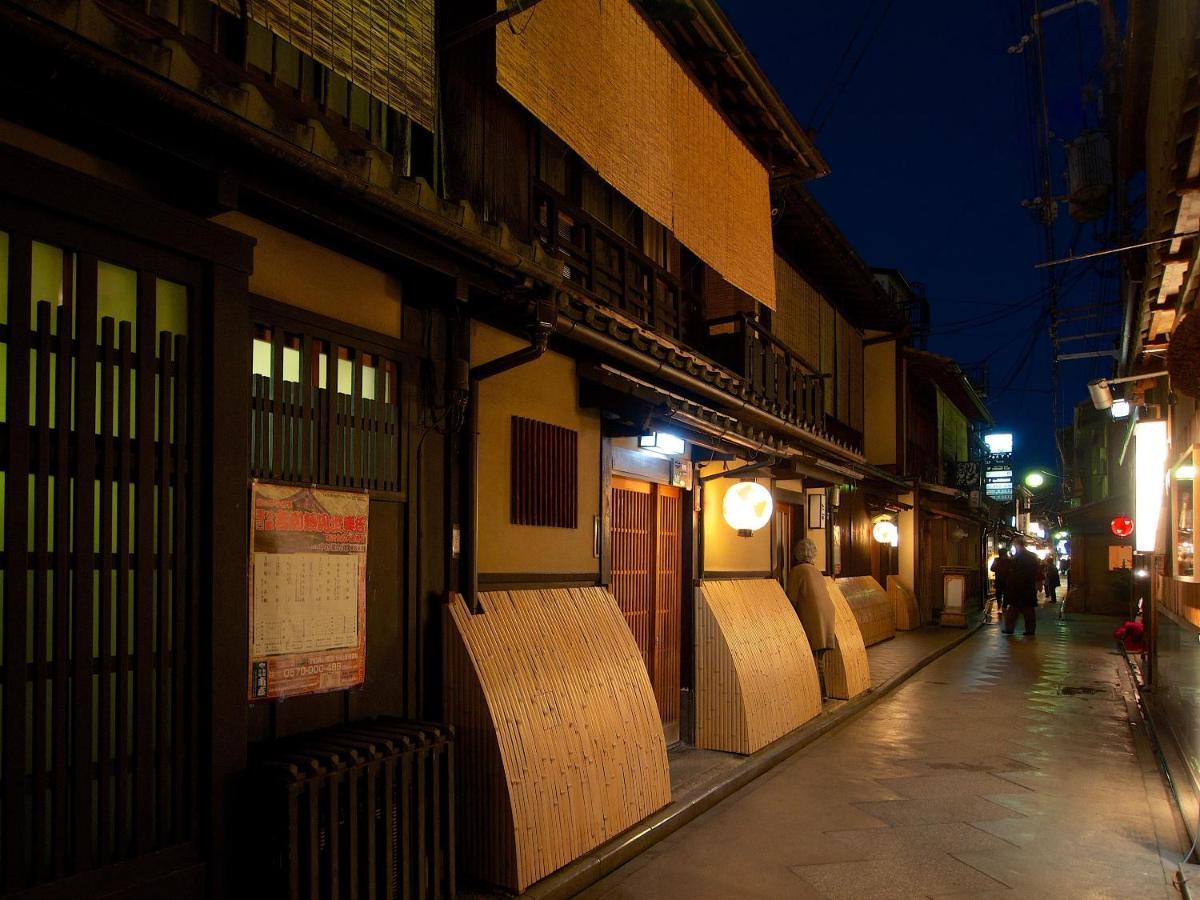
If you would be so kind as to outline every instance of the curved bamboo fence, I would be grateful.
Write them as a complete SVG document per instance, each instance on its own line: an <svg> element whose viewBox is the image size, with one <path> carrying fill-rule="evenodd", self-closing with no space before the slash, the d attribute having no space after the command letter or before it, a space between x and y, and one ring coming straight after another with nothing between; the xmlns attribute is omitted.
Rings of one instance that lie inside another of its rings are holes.
<svg viewBox="0 0 1200 900"><path fill-rule="evenodd" d="M456 729L459 793L468 805L459 816L462 855L472 875L518 892L638 822L670 801L670 780L663 732L651 685L639 651L613 598L602 587L482 593L482 614L472 615L458 594L449 599L444 629L447 719Z"/></svg>
<svg viewBox="0 0 1200 900"><path fill-rule="evenodd" d="M874 578L870 576L841 577L836 580L860 628L865 646L871 646L894 637L896 629L896 614L893 602Z"/></svg>
<svg viewBox="0 0 1200 900"><path fill-rule="evenodd" d="M750 754L817 715L821 709L820 685L811 649L802 625L781 587L772 579L705 581L696 593L696 745L703 748Z"/></svg>
<svg viewBox="0 0 1200 900"><path fill-rule="evenodd" d="M832 577L826 576L826 580L835 608L835 648L827 652L824 659L826 690L830 697L840 699L851 699L870 688L871 682L865 644L857 622L841 590Z"/></svg>
<svg viewBox="0 0 1200 900"><path fill-rule="evenodd" d="M887 578L887 590L895 609L896 625L897 630L911 630L920 627L920 614L916 594L897 576L890 574Z"/></svg>

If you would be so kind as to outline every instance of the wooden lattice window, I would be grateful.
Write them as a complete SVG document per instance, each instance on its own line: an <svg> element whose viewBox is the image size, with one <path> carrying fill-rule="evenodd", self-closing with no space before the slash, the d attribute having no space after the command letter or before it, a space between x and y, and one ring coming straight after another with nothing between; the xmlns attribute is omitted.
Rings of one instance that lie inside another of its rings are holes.
<svg viewBox="0 0 1200 900"><path fill-rule="evenodd" d="M512 416L512 455L511 524L571 528L578 527L578 433L574 430L522 417Z"/></svg>
<svg viewBox="0 0 1200 900"><path fill-rule="evenodd" d="M402 366L398 356L389 356L379 348L327 333L316 333L304 323L293 324L273 317L274 322L255 324L250 400L251 472L257 478L368 489L376 496L404 497L407 438L402 403Z"/></svg>
<svg viewBox="0 0 1200 900"><path fill-rule="evenodd" d="M0 517L4 522L0 687L3 737L0 741L0 871L5 873L1 890L17 890L192 842L197 832L202 671L196 485L198 416L195 295L202 273L182 258L78 227L31 219L0 232Z"/></svg>

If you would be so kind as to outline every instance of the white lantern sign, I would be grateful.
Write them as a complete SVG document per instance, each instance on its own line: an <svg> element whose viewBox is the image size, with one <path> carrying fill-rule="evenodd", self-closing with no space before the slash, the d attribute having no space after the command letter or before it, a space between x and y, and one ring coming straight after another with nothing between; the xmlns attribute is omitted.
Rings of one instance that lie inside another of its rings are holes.
<svg viewBox="0 0 1200 900"><path fill-rule="evenodd" d="M773 500L769 490L764 486L754 481L741 481L730 487L724 496L722 510L725 521L736 530L739 536L748 537L763 527L770 521L773 511Z"/></svg>
<svg viewBox="0 0 1200 900"><path fill-rule="evenodd" d="M898 530L896 524L888 519L881 519L876 521L872 529L872 536L878 543L895 545L898 541Z"/></svg>

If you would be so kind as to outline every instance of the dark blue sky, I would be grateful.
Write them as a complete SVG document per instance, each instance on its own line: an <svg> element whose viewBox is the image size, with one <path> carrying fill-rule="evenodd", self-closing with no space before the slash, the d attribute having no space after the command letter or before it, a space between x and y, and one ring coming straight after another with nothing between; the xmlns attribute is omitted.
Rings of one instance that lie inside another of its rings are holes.
<svg viewBox="0 0 1200 900"><path fill-rule="evenodd" d="M722 7L802 125L810 128L824 117L816 108L852 35L859 29L858 41L842 68L844 73L869 35L875 32L865 56L815 138L833 173L810 187L869 265L899 268L910 281L924 283L931 301L933 330L928 347L967 363L989 359L992 408L998 427L1016 432L1018 468L1057 467L1051 408L1049 341L1044 317L1046 274L1032 267L1045 257L1044 231L1021 201L1038 195L1026 94L1026 68L1034 59L1006 52L1028 29L1031 0L889 2L882 0L781 4L774 0L729 0ZM1099 37L1097 12L1091 5L1046 20L1047 78L1051 130L1057 134L1051 167L1054 193L1064 194L1062 142L1096 119L1096 106L1083 100L1083 84L1098 83ZM1074 264L1055 271L1064 279L1060 307L1075 307L1115 298L1116 286L1095 267ZM1067 422L1074 404L1086 397L1087 378L1110 374L1110 361L1063 362L1060 423ZM1076 228L1062 205L1056 229L1058 257L1104 245L1103 223ZM997 322L967 327L954 323L990 312L1002 313ZM1065 324L1062 333L1101 331L1094 320ZM1064 346L1064 352L1098 348L1104 342L1080 341ZM1024 300L1022 307L1006 312L1004 306Z"/></svg>

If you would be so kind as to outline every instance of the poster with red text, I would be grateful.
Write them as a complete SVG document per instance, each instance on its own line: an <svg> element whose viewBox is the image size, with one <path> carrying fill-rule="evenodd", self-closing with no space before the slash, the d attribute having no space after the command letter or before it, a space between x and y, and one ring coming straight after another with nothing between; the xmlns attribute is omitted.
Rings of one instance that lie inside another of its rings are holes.
<svg viewBox="0 0 1200 900"><path fill-rule="evenodd" d="M249 699L266 700L346 689L361 685L365 677L365 645L366 572L369 498L366 492L254 482L251 491L250 614Z"/></svg>

